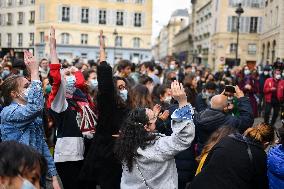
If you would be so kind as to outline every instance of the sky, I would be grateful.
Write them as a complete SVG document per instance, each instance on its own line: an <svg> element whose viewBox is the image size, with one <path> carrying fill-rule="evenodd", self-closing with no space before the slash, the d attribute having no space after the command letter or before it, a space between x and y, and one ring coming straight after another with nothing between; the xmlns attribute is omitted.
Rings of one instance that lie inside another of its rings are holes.
<svg viewBox="0 0 284 189"><path fill-rule="evenodd" d="M153 18L152 37L152 42L159 34L160 29L161 31L162 26L167 24L173 11L177 9L182 9L191 7L190 6L190 0L153 0Z"/></svg>

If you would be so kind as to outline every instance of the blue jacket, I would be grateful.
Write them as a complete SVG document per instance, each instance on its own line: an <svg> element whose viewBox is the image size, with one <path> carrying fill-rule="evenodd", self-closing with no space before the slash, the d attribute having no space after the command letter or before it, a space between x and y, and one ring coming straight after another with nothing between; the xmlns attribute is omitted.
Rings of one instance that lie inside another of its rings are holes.
<svg viewBox="0 0 284 189"><path fill-rule="evenodd" d="M277 189L284 188L284 148L282 145L278 145L274 147L268 152L268 157L267 161L268 171L269 188L272 189Z"/></svg>
<svg viewBox="0 0 284 189"><path fill-rule="evenodd" d="M48 175L53 176L57 175L57 174L54 162L47 145L45 141L45 137L43 128L43 124L41 116L44 105L43 93L40 81L32 81L30 85L30 91L29 89L27 104L23 105L13 102L8 106L3 109L1 113L1 123L0 127L1 135L3 141L9 141L14 140L32 147L40 153L46 158L48 165Z"/></svg>

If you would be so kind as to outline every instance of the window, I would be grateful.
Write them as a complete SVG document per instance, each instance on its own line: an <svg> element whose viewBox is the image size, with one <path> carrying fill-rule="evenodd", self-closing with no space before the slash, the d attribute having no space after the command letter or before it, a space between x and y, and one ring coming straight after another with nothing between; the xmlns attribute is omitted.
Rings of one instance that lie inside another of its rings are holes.
<svg viewBox="0 0 284 189"><path fill-rule="evenodd" d="M9 33L7 35L7 43L8 41L7 46L10 47L12 46L12 35L13 34Z"/></svg>
<svg viewBox="0 0 284 189"><path fill-rule="evenodd" d="M29 22L30 24L34 24L35 20L35 11L30 11L30 18Z"/></svg>
<svg viewBox="0 0 284 189"><path fill-rule="evenodd" d="M35 4L35 0L30 0L31 5L32 4Z"/></svg>
<svg viewBox="0 0 284 189"><path fill-rule="evenodd" d="M122 47L122 36L116 36L115 41L115 46L118 47Z"/></svg>
<svg viewBox="0 0 284 189"><path fill-rule="evenodd" d="M18 47L22 47L23 45L23 34L22 33L18 33Z"/></svg>
<svg viewBox="0 0 284 189"><path fill-rule="evenodd" d="M121 26L123 26L123 12L119 11L117 12L116 13L116 25Z"/></svg>
<svg viewBox="0 0 284 189"><path fill-rule="evenodd" d="M136 37L133 39L133 47L136 48L140 48L140 40L141 42L140 38Z"/></svg>
<svg viewBox="0 0 284 189"><path fill-rule="evenodd" d="M8 15L7 25L12 25L12 13L8 13L7 15Z"/></svg>
<svg viewBox="0 0 284 189"><path fill-rule="evenodd" d="M70 20L70 7L62 7L62 21L69 22Z"/></svg>
<svg viewBox="0 0 284 189"><path fill-rule="evenodd" d="M141 13L135 13L134 16L134 26L137 27L141 27L142 23L141 22L141 17L142 17Z"/></svg>
<svg viewBox="0 0 284 189"><path fill-rule="evenodd" d="M99 10L99 24L106 24L106 10Z"/></svg>
<svg viewBox="0 0 284 189"><path fill-rule="evenodd" d="M258 0L252 0L251 5L252 8L260 8L260 1Z"/></svg>
<svg viewBox="0 0 284 189"><path fill-rule="evenodd" d="M24 3L24 1L22 0L20 0L18 1L19 5L23 5Z"/></svg>
<svg viewBox="0 0 284 189"><path fill-rule="evenodd" d="M70 40L69 42L70 35L67 33L62 33L61 36L61 44L69 44Z"/></svg>
<svg viewBox="0 0 284 189"><path fill-rule="evenodd" d="M230 53L232 53L236 52L237 46L237 44L235 43L231 43L230 46Z"/></svg>
<svg viewBox="0 0 284 189"><path fill-rule="evenodd" d="M29 45L32 46L34 45L34 33L30 33L29 36L30 34Z"/></svg>
<svg viewBox="0 0 284 189"><path fill-rule="evenodd" d="M258 26L257 28L258 24L258 17L251 17L250 20L250 33L257 33L257 30Z"/></svg>
<svg viewBox="0 0 284 189"><path fill-rule="evenodd" d="M237 24L238 20L237 16L231 16L229 17L228 18L228 31L231 32L236 32L237 30Z"/></svg>
<svg viewBox="0 0 284 189"><path fill-rule="evenodd" d="M81 22L84 23L88 23L89 21L89 9L87 8L82 8L81 13Z"/></svg>
<svg viewBox="0 0 284 189"><path fill-rule="evenodd" d="M8 0L8 6L12 6L12 0Z"/></svg>
<svg viewBox="0 0 284 189"><path fill-rule="evenodd" d="M138 4L143 4L144 2L144 0L135 0L135 3Z"/></svg>
<svg viewBox="0 0 284 189"><path fill-rule="evenodd" d="M256 44L248 44L248 54L255 55L257 50L257 48Z"/></svg>
<svg viewBox="0 0 284 189"><path fill-rule="evenodd" d="M81 58L83 59L87 59L88 55L87 53L81 53Z"/></svg>
<svg viewBox="0 0 284 189"><path fill-rule="evenodd" d="M24 24L23 23L24 18L23 20L24 13L23 12L19 12L18 15L18 22L19 26L20 24Z"/></svg>
<svg viewBox="0 0 284 189"><path fill-rule="evenodd" d="M88 34L81 34L81 44L84 45L88 44Z"/></svg>
<svg viewBox="0 0 284 189"><path fill-rule="evenodd" d="M117 2L124 2L124 0L117 0Z"/></svg>
<svg viewBox="0 0 284 189"><path fill-rule="evenodd" d="M44 37L44 32L40 32L40 43L44 43L45 42Z"/></svg>

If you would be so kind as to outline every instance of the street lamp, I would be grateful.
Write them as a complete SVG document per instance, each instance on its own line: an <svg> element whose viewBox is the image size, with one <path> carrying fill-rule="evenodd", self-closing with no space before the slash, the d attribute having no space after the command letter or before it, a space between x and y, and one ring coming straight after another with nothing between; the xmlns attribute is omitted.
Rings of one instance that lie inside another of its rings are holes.
<svg viewBox="0 0 284 189"><path fill-rule="evenodd" d="M113 64L117 63L116 62L116 47L117 43L116 45L117 39L117 37L118 33L116 29L115 28L113 33L114 37L114 63Z"/></svg>
<svg viewBox="0 0 284 189"><path fill-rule="evenodd" d="M236 49L236 53L235 66L239 65L238 64L238 52L239 40L239 36L240 22L240 18L242 13L243 15L244 11L242 7L242 4L240 3L239 2L238 7L235 12L236 12L237 16L238 14L237 21L237 40Z"/></svg>

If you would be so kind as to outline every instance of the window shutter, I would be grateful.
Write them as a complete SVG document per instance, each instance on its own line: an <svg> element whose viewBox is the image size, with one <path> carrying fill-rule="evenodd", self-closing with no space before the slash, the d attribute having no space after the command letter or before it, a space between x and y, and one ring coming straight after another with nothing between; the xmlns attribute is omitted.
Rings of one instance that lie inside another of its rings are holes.
<svg viewBox="0 0 284 189"><path fill-rule="evenodd" d="M264 8L265 6L265 0L260 0L260 8Z"/></svg>
<svg viewBox="0 0 284 189"><path fill-rule="evenodd" d="M128 17L128 12L126 11L125 10L123 14L124 18L123 16L123 23L124 21L123 25L126 26L129 24L127 23Z"/></svg>
<svg viewBox="0 0 284 189"><path fill-rule="evenodd" d="M245 33L245 17L241 17L240 20L240 31L241 33Z"/></svg>
<svg viewBox="0 0 284 189"><path fill-rule="evenodd" d="M233 4L233 0L229 0L229 6L231 7Z"/></svg>
<svg viewBox="0 0 284 189"><path fill-rule="evenodd" d="M40 8L40 14L39 12L40 18L39 19L42 23L45 19L45 5L44 4L40 4L39 10Z"/></svg>
<svg viewBox="0 0 284 189"><path fill-rule="evenodd" d="M232 32L232 16L229 16L228 19L228 24L227 22L228 26L227 24L227 30L228 32Z"/></svg>
<svg viewBox="0 0 284 189"><path fill-rule="evenodd" d="M62 5L59 5L58 8L57 13L58 17L58 21L61 22L62 22Z"/></svg>
<svg viewBox="0 0 284 189"><path fill-rule="evenodd" d="M129 14L128 19L128 25L131 27L135 26L134 25L134 13L132 12L128 12L128 16Z"/></svg>
<svg viewBox="0 0 284 189"><path fill-rule="evenodd" d="M141 13L141 26L144 27L146 26L146 14L145 13Z"/></svg>
<svg viewBox="0 0 284 189"><path fill-rule="evenodd" d="M263 23L263 18L262 17L258 17L258 31L256 32L261 33L262 33Z"/></svg>
<svg viewBox="0 0 284 189"><path fill-rule="evenodd" d="M245 17L245 32L248 33L249 33L250 29L250 17Z"/></svg>

